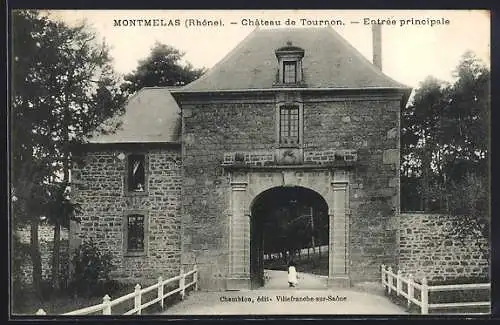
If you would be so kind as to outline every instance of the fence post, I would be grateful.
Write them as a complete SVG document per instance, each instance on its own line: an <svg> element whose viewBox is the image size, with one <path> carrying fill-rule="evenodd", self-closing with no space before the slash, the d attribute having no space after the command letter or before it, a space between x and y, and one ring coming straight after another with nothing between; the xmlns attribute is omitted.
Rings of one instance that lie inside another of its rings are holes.
<svg viewBox="0 0 500 325"><path fill-rule="evenodd" d="M385 285L385 277L386 279L385 272L385 266L383 263L381 266L381 275L382 285Z"/></svg>
<svg viewBox="0 0 500 325"><path fill-rule="evenodd" d="M163 296L164 294L164 289L163 280L162 276L159 276L158 279L158 299L160 299L160 301L159 301L162 311L164 308L164 300Z"/></svg>
<svg viewBox="0 0 500 325"><path fill-rule="evenodd" d="M39 309L38 310L35 314L38 315L46 315L46 312L41 308Z"/></svg>
<svg viewBox="0 0 500 325"><path fill-rule="evenodd" d="M193 273L194 289L196 292L198 289L198 271L196 263L194 266L194 270L195 272Z"/></svg>
<svg viewBox="0 0 500 325"><path fill-rule="evenodd" d="M137 284L135 287L134 307L137 311L137 315L140 315L141 313L141 288L140 284Z"/></svg>
<svg viewBox="0 0 500 325"><path fill-rule="evenodd" d="M391 292L391 287L393 284L393 279L392 268L390 265L388 268L388 282L387 280L388 284L388 293L390 296Z"/></svg>
<svg viewBox="0 0 500 325"><path fill-rule="evenodd" d="M110 302L111 300L110 296L106 294L103 298L103 305L104 305L102 310L102 314L105 315L111 315L111 306Z"/></svg>
<svg viewBox="0 0 500 325"><path fill-rule="evenodd" d="M399 270L397 271L396 282L396 292L397 296L399 296L402 288L402 277L401 270Z"/></svg>
<svg viewBox="0 0 500 325"><path fill-rule="evenodd" d="M407 289L408 295L408 303L407 301L408 310L411 306L411 304L412 300L411 300L414 296L414 289L413 282L414 284L413 275L410 274L408 280L408 291Z"/></svg>
<svg viewBox="0 0 500 325"><path fill-rule="evenodd" d="M421 314L428 314L428 283L426 278L425 276L422 280L421 291Z"/></svg>
<svg viewBox="0 0 500 325"><path fill-rule="evenodd" d="M180 278L179 282L180 294L181 300L183 300L185 295L185 276L183 270L183 268L181 268L180 271Z"/></svg>

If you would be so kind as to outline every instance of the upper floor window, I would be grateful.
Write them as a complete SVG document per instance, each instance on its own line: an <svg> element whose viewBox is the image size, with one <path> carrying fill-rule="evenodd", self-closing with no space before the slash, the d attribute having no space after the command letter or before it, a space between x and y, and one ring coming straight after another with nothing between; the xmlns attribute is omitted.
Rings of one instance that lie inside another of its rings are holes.
<svg viewBox="0 0 500 325"><path fill-rule="evenodd" d="M127 186L129 192L146 192L146 168L145 166L146 162L146 158L144 154L130 154L128 157L128 163Z"/></svg>
<svg viewBox="0 0 500 325"><path fill-rule="evenodd" d="M280 128L279 132L280 136L280 144L285 145L295 145L299 143L299 107L296 105L285 105L280 107Z"/></svg>

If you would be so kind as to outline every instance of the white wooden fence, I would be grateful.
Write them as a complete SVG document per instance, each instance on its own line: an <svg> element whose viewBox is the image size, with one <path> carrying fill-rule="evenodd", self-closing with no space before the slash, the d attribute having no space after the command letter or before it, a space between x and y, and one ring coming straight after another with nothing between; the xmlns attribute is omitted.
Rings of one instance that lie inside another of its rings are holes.
<svg viewBox="0 0 500 325"><path fill-rule="evenodd" d="M475 307L490 307L490 301L472 302L444 303L437 303L433 304L429 303L429 291L447 291L489 289L491 287L490 283L471 284L441 285L429 286L426 277L422 278L421 284L416 283L411 274L407 279L403 277L399 269L395 275L390 266L386 269L385 265L381 265L381 273L382 283L390 295L393 290L397 296L401 295L407 299L408 309L412 302L419 306L421 309L421 314L429 314L429 309L444 308ZM415 297L415 289L420 290L420 298ZM406 284L406 291L402 290L403 284Z"/></svg>
<svg viewBox="0 0 500 325"><path fill-rule="evenodd" d="M328 254L329 246L327 245L323 245L321 246L317 246L313 247L303 248L297 251L295 255L295 259L300 259L304 258L310 254L315 255L323 253ZM265 253L263 259L265 260L269 260L278 259L282 258L282 253ZM287 254L290 254L290 251L287 251Z"/></svg>
<svg viewBox="0 0 500 325"><path fill-rule="evenodd" d="M63 315L88 315L98 312L102 312L103 315L112 315L112 307L122 303L128 300L134 299L134 308L124 313L124 315L130 315L135 314L140 315L142 310L158 302L163 310L164 308L164 299L179 292L181 299L184 299L186 289L194 285L194 290L198 290L198 272L197 267L195 264L192 271L184 273L183 269L180 270L180 274L174 277L165 280L160 276L157 283L146 288L142 289L138 283L135 287L135 291L115 299L111 300L110 296L106 294L103 298L103 302L100 304L77 310L62 314ZM153 291L153 290L157 290L157 297L154 299L147 302L142 302L142 296L146 293ZM164 286L178 280L178 287L168 292L164 293ZM43 309L39 309L36 313L36 315L46 315L46 313ZM192 281L186 284L186 278L192 275Z"/></svg>

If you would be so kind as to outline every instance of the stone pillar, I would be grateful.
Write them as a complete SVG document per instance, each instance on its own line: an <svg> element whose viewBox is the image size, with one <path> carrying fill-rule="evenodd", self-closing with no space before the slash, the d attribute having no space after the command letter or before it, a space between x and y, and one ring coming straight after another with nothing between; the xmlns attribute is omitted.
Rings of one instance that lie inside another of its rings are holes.
<svg viewBox="0 0 500 325"><path fill-rule="evenodd" d="M350 287L349 270L349 223L348 202L348 186L346 174L340 174L340 178L335 172L335 177L332 184L333 190L333 208L329 209L330 231L329 246L330 250L329 259L329 272L328 285L332 287Z"/></svg>
<svg viewBox="0 0 500 325"><path fill-rule="evenodd" d="M246 174L235 174L231 175L231 210L230 223L229 246L229 272L226 286L228 290L250 289L250 215L247 208L246 193L248 182Z"/></svg>

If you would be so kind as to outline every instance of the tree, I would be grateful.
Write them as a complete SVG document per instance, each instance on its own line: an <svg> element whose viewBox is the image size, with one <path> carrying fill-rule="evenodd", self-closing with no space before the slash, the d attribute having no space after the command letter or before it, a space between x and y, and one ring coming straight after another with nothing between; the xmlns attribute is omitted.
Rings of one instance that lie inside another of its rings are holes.
<svg viewBox="0 0 500 325"><path fill-rule="evenodd" d="M489 85L490 75L488 70L472 53L468 52L463 55L456 71L456 81L452 84L448 84L431 77L427 78L416 91L413 102L404 109L402 113L401 137L402 141L402 188L409 191L414 191L413 184L418 186L417 190L422 194L422 205L419 210L429 211L433 208L431 204L432 199L436 200L436 194L443 195L436 209L446 210L446 200L452 187L452 181L455 185L462 180L467 173L471 173L486 176L488 172L489 110L490 102ZM408 201L403 198L403 202Z"/></svg>
<svg viewBox="0 0 500 325"><path fill-rule="evenodd" d="M189 83L200 77L206 70L205 68L198 69L194 69L190 63L182 64L182 59L185 54L174 48L168 45L162 44L157 42L151 49L149 56L145 59L140 61L138 66L134 72L127 74L124 78L126 82L122 84L122 89L130 95L145 87L158 86L181 86Z"/></svg>
<svg viewBox="0 0 500 325"><path fill-rule="evenodd" d="M455 177L462 178L468 173L472 172L487 176L488 168L487 164L489 152L488 148L489 142L490 100L490 72L472 52L466 52L462 57L455 73L457 80L451 87L448 104L445 109L444 140L449 146L452 151L450 155L453 159L449 159L446 166L451 174L456 171L455 164L464 169Z"/></svg>
<svg viewBox="0 0 500 325"><path fill-rule="evenodd" d="M415 176L419 178L418 184L421 190L422 196L422 210L429 210L429 196L430 188L433 186L434 176L439 176L442 171L441 165L437 159L435 154L439 152L442 144L441 130L442 114L447 98L447 85L441 81L433 77L427 77L420 85L419 89L416 90L413 103L403 110L402 127L402 139L403 175L407 177Z"/></svg>
<svg viewBox="0 0 500 325"><path fill-rule="evenodd" d="M75 146L84 142L89 135L97 131L104 131L100 126L122 110L125 99L118 87L118 80L113 71L106 43L97 43L95 34L89 31L85 23L74 26L69 26L62 22L52 20L36 11L14 11L13 16L13 90L11 110L12 124L12 162L13 188L18 198L18 212L23 212L24 219L32 222L32 237L34 241L37 233L33 227L37 224L40 215L45 215L54 226L54 245L52 267L52 283L54 287L58 286L60 227L69 223L69 219L76 208L67 197L70 184L69 176L72 160L72 151ZM34 256L34 283L39 282L38 275L39 257ZM34 254L37 243L33 242L32 249ZM111 125L110 132L116 127L116 123ZM22 219L20 214L16 214L15 218Z"/></svg>
<svg viewBox="0 0 500 325"><path fill-rule="evenodd" d="M455 225L450 233L452 237L467 238L476 238L479 233L483 239L489 239L489 158L490 88L490 73L486 66L471 52L467 52L462 57L455 71L456 80L450 85L431 77L426 79L416 91L413 102L403 111L401 132L402 146L402 202L408 202L407 198L415 194L415 190L419 191L423 199L421 210L428 211L435 209L457 217ZM437 201L436 206L431 205L432 201ZM478 245L485 242L478 239Z"/></svg>
<svg viewBox="0 0 500 325"><path fill-rule="evenodd" d="M26 223L30 224L30 253L33 266L32 281L35 292L40 294L41 272L41 261L38 240L38 226L40 214L45 201L44 186L50 173L45 167L49 162L48 154L38 148L38 144L45 140L32 125L44 125L44 115L37 112L47 109L46 99L47 95L42 80L46 79L46 67L39 67L37 61L31 59L33 54L40 50L44 29L49 24L47 20L39 17L35 11L29 11L23 12L13 11L13 19L12 37L13 43L13 69L11 107L11 127L12 167L11 171L12 187L12 209L14 216L13 222L15 226Z"/></svg>

